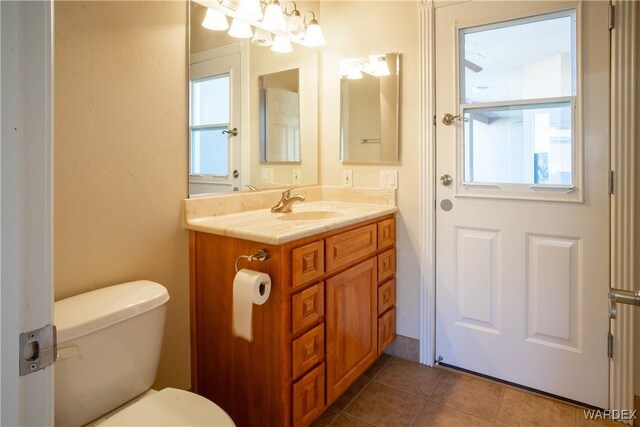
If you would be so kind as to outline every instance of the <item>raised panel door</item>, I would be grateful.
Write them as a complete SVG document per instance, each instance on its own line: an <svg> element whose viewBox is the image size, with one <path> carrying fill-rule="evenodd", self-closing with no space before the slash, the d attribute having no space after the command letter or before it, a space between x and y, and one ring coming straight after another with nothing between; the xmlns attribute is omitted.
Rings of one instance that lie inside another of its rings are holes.
<svg viewBox="0 0 640 427"><path fill-rule="evenodd" d="M377 356L377 284L376 280L377 272L376 259L372 258L326 281L326 318L325 322L327 350L326 356L327 374L327 398L328 404L332 402L353 383L357 377L365 371Z"/></svg>

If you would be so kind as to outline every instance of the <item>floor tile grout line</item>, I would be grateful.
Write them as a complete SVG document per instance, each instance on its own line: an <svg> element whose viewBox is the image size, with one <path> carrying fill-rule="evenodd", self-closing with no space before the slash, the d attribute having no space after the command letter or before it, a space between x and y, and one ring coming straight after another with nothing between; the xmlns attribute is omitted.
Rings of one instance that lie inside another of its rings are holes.
<svg viewBox="0 0 640 427"><path fill-rule="evenodd" d="M329 425L329 427L333 425L338 418L343 414L345 414L351 416L351 415L345 413L346 410L353 402L373 381L374 380L370 379L369 380L362 388L358 393L356 393L354 397L340 410L336 416Z"/></svg>
<svg viewBox="0 0 640 427"><path fill-rule="evenodd" d="M414 426L416 422L422 411L425 407L429 401L429 399L427 398L423 398L424 401L423 401L421 406L420 407L416 412L416 413L411 421L409 425L410 427Z"/></svg>
<svg viewBox="0 0 640 427"><path fill-rule="evenodd" d="M370 378L368 378L368 381L356 395L348 402L336 416L328 426L331 427L340 416L344 414L357 419L370 425L369 423L364 421L345 412L346 410L357 398L374 380L379 374L383 370L384 370L393 358L393 356L389 356L389 358L379 370Z"/></svg>

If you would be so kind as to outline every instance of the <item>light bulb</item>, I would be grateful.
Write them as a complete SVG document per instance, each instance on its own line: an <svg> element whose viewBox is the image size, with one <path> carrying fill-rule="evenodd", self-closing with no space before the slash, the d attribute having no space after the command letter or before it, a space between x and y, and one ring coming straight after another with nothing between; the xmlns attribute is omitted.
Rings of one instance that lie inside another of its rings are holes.
<svg viewBox="0 0 640 427"><path fill-rule="evenodd" d="M347 74L347 79L352 80L358 80L363 78L362 72L358 66L354 64Z"/></svg>
<svg viewBox="0 0 640 427"><path fill-rule="evenodd" d="M254 36L251 42L256 45L265 47L273 45L273 41L271 33L263 29L256 27Z"/></svg>
<svg viewBox="0 0 640 427"><path fill-rule="evenodd" d="M208 8L204 19L202 23L202 26L210 30L223 31L227 30L229 27L227 19L225 15L220 11Z"/></svg>
<svg viewBox="0 0 640 427"><path fill-rule="evenodd" d="M307 27L307 33L305 39L305 41L308 46L315 47L321 46L325 44L325 40L321 29L319 25L317 20L312 19Z"/></svg>
<svg viewBox="0 0 640 427"><path fill-rule="evenodd" d="M287 25L285 21L283 13L278 0L272 0L272 2L267 6L262 23L267 30L272 31L282 31L286 30Z"/></svg>
<svg viewBox="0 0 640 427"><path fill-rule="evenodd" d="M388 76L390 73L386 59L384 56L379 56L381 57L377 57L373 62L372 60L373 71L374 75L379 76Z"/></svg>
<svg viewBox="0 0 640 427"><path fill-rule="evenodd" d="M302 16L301 16L299 11L295 10L290 13L287 19L287 33L292 37L299 39L303 39L306 35L305 27Z"/></svg>
<svg viewBox="0 0 640 427"><path fill-rule="evenodd" d="M272 51L280 53L288 53L293 51L292 47L289 39L281 35L276 35L274 42L271 48Z"/></svg>
<svg viewBox="0 0 640 427"><path fill-rule="evenodd" d="M253 34L251 28L249 24L241 20L234 18L228 33L231 36L237 38L250 38Z"/></svg>
<svg viewBox="0 0 640 427"><path fill-rule="evenodd" d="M241 19L245 19L251 21L259 21L263 16L262 11L260 5L260 0L240 0L239 5L237 10L237 14Z"/></svg>

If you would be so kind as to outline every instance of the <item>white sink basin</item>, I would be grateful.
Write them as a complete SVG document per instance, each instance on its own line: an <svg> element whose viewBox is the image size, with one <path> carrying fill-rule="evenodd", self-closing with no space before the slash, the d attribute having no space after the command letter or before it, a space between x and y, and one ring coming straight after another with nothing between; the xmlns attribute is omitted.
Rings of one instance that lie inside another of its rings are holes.
<svg viewBox="0 0 640 427"><path fill-rule="evenodd" d="M277 220L290 221L319 220L328 219L334 218L341 217L344 215L342 213L333 211L303 211L299 212L286 213L282 215L277 218Z"/></svg>

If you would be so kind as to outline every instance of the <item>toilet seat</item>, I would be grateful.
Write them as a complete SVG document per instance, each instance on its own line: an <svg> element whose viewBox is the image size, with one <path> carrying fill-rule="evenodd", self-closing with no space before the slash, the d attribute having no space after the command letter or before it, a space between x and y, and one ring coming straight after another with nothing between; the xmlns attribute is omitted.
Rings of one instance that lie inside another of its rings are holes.
<svg viewBox="0 0 640 427"><path fill-rule="evenodd" d="M171 388L166 388L158 392L151 394L128 406L96 425L103 427L112 426L221 426L235 426L230 417L218 406L204 397L187 391Z"/></svg>

